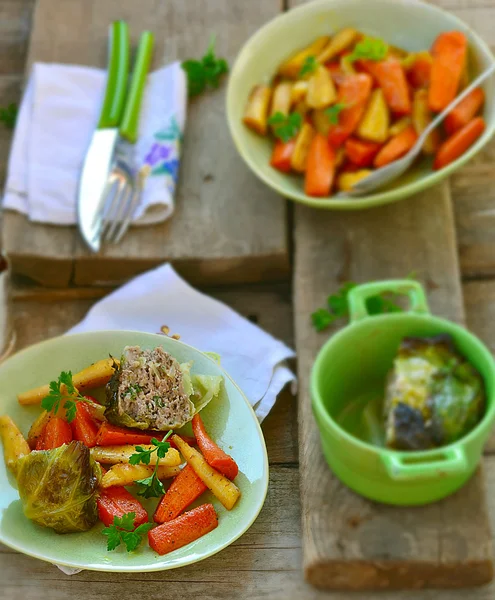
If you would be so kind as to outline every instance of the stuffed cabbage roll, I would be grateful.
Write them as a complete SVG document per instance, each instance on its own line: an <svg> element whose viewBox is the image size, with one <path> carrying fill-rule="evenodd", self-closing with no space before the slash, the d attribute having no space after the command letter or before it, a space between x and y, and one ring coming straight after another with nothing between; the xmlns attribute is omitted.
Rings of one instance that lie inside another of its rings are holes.
<svg viewBox="0 0 495 600"><path fill-rule="evenodd" d="M450 336L444 335L430 338L405 338L401 344L391 372L388 379L385 402L386 446L403 450L421 450L439 447L453 442L465 435L480 421L485 409L485 397L483 381L479 374L456 350Z"/></svg>
<svg viewBox="0 0 495 600"><path fill-rule="evenodd" d="M88 448L82 443L74 441L51 450L41 451L34 451L19 460L17 464L17 483L25 515L39 525L51 528L60 533L88 531L98 521L97 501L97 493L101 477L101 469L91 456Z"/></svg>

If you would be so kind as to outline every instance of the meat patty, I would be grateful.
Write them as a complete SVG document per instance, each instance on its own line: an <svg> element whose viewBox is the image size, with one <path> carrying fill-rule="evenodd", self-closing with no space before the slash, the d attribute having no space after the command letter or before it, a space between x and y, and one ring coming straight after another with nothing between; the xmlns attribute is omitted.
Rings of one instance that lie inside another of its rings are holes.
<svg viewBox="0 0 495 600"><path fill-rule="evenodd" d="M194 406L184 390L182 373L178 361L160 347L150 350L141 349L138 345L124 348L120 366L107 387L107 395L109 407L105 413L110 422L115 424L162 431L177 427L191 420L194 412Z"/></svg>

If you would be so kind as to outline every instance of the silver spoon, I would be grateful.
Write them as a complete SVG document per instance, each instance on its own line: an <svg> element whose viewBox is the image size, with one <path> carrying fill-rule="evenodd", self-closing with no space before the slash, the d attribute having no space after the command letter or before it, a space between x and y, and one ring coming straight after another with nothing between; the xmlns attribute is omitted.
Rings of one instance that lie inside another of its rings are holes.
<svg viewBox="0 0 495 600"><path fill-rule="evenodd" d="M370 192L386 184L400 176L409 168L420 152L427 138L434 129L439 125L455 106L457 106L469 93L495 72L495 63L494 63L481 74L439 114L436 117L424 130L411 150L402 158L393 162L386 166L379 169L360 181L349 191L337 194L336 197L341 198L359 196Z"/></svg>

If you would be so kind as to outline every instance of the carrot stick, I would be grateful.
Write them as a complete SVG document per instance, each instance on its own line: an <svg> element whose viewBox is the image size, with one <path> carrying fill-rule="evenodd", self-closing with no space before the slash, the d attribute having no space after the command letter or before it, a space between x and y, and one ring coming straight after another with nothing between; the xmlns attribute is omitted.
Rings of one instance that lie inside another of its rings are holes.
<svg viewBox="0 0 495 600"><path fill-rule="evenodd" d="M101 490L97 500L98 512L100 520L107 526L112 525L115 516L120 518L124 515L131 512L135 512L134 526L136 527L148 521L148 515L146 511L139 501L123 486L115 486L107 488Z"/></svg>
<svg viewBox="0 0 495 600"><path fill-rule="evenodd" d="M103 422L98 431L96 438L96 446L103 446L147 444L151 443L152 438L156 438L160 439L160 434L163 438L163 432L151 432L139 431L113 425L107 422ZM189 445L196 445L196 439L193 437L180 435ZM173 443L170 444L175 447Z"/></svg>
<svg viewBox="0 0 495 600"><path fill-rule="evenodd" d="M374 162L374 166L378 168L382 167L404 156L414 145L418 138L417 134L414 127L410 125L388 141L376 156Z"/></svg>
<svg viewBox="0 0 495 600"><path fill-rule="evenodd" d="M372 77L366 73L360 73L353 75L347 75L342 82L339 89L337 104L345 106L338 116L338 124L330 126L329 135L329 141L334 148L341 146L345 141L357 128L362 117L372 88Z"/></svg>
<svg viewBox="0 0 495 600"><path fill-rule="evenodd" d="M57 448L64 444L72 442L73 437L70 425L63 419L54 415L47 422L42 438L39 443L41 447L39 448L37 443L36 449L40 449L47 450Z"/></svg>
<svg viewBox="0 0 495 600"><path fill-rule="evenodd" d="M433 168L437 170L442 168L454 161L464 153L476 140L483 132L485 128L485 120L481 117L476 117L446 140L440 147L435 157Z"/></svg>
<svg viewBox="0 0 495 600"><path fill-rule="evenodd" d="M158 523L162 523L173 520L182 513L185 509L208 489L201 479L197 475L190 465L187 465L174 480L165 494L160 501L154 514L154 520Z"/></svg>
<svg viewBox="0 0 495 600"><path fill-rule="evenodd" d="M401 116L410 114L412 110L412 106L410 94L404 69L401 64L397 59L390 59L379 62L367 61L366 68L376 80L379 86L383 91L386 102L392 112Z"/></svg>
<svg viewBox="0 0 495 600"><path fill-rule="evenodd" d="M445 129L448 135L451 135L466 125L478 112L484 103L485 97L484 90L480 88L476 88L461 101L447 116L444 123Z"/></svg>
<svg viewBox="0 0 495 600"><path fill-rule="evenodd" d="M289 173L291 170L291 158L294 151L296 141L293 139L284 143L283 141L277 140L274 146L270 162L271 166L285 173Z"/></svg>
<svg viewBox="0 0 495 600"><path fill-rule="evenodd" d="M305 180L305 193L310 196L323 197L329 195L333 184L335 173L336 153L323 134L317 133L313 139L310 147L307 162Z"/></svg>
<svg viewBox="0 0 495 600"><path fill-rule="evenodd" d="M360 167L366 167L372 164L374 158L382 146L377 143L359 140L354 138L349 138L345 144L345 149L346 155L353 164Z"/></svg>
<svg viewBox="0 0 495 600"><path fill-rule="evenodd" d="M201 418L197 413L193 418L192 423L193 431L200 449L207 462L214 468L231 480L235 479L238 473L238 466L233 458L227 454L208 436Z"/></svg>
<svg viewBox="0 0 495 600"><path fill-rule="evenodd" d="M457 93L465 65L467 52L467 39L464 33L457 31L452 31L439 34L432 48L433 60L431 71L429 93L428 99L430 110L437 112L442 111L455 97Z"/></svg>
<svg viewBox="0 0 495 600"><path fill-rule="evenodd" d="M173 520L159 525L148 532L148 538L150 547L156 552L161 555L171 552L184 546L200 538L215 529L218 525L218 518L212 504L205 504L187 512Z"/></svg>
<svg viewBox="0 0 495 600"><path fill-rule="evenodd" d="M84 402L76 402L76 416L71 423L73 438L74 439L83 443L89 448L94 447L96 443L97 434L99 429L97 424L93 419L87 407Z"/></svg>

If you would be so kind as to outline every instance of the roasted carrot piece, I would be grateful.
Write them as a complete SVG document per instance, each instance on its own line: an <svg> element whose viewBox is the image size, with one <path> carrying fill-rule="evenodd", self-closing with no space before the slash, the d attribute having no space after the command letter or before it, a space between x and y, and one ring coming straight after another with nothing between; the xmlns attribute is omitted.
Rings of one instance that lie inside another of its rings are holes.
<svg viewBox="0 0 495 600"><path fill-rule="evenodd" d="M382 167L404 156L415 144L418 138L417 134L414 127L410 125L387 142L376 156L374 162L374 166L378 168Z"/></svg>
<svg viewBox="0 0 495 600"><path fill-rule="evenodd" d="M464 33L457 31L452 31L439 34L432 48L433 62L431 70L429 92L428 100L430 109L435 112L440 112L454 99L458 91L463 71L465 66L467 53L467 39Z"/></svg>
<svg viewBox="0 0 495 600"><path fill-rule="evenodd" d="M407 115L411 113L412 107L411 99L404 69L400 61L392 58L380 62L366 61L366 69L374 77L384 94L386 102L392 112L396 115Z"/></svg>
<svg viewBox="0 0 495 600"><path fill-rule="evenodd" d="M377 143L359 140L355 138L349 138L345 144L345 149L346 155L352 163L360 167L366 167L372 164L374 158L382 146Z"/></svg>
<svg viewBox="0 0 495 600"><path fill-rule="evenodd" d="M152 438L160 438L160 432L148 432L129 429L111 424L107 422L103 422L100 426L96 438L96 446L115 446L124 445L151 444ZM189 445L195 445L196 441L194 437L180 435ZM173 443L170 444L175 447Z"/></svg>
<svg viewBox="0 0 495 600"><path fill-rule="evenodd" d="M339 86L341 85L346 75L342 69L340 62L332 62L325 65L328 70L335 84Z"/></svg>
<svg viewBox="0 0 495 600"><path fill-rule="evenodd" d="M361 73L353 75L347 75L340 86L338 95L337 104L345 106L338 116L338 124L331 126L328 137L332 146L336 148L343 144L348 137L353 133L358 126L364 112L367 101L371 93L372 83L372 77L366 73Z"/></svg>
<svg viewBox="0 0 495 600"><path fill-rule="evenodd" d="M65 420L60 417L54 416L48 420L43 434L42 449L47 450L59 447L64 444L72 442L73 437L71 427Z"/></svg>
<svg viewBox="0 0 495 600"><path fill-rule="evenodd" d="M154 520L158 523L162 523L173 520L184 511L187 507L204 493L208 488L198 476L190 465L187 465L174 480L165 494L160 501L154 514Z"/></svg>
<svg viewBox="0 0 495 600"><path fill-rule="evenodd" d="M310 196L323 197L329 195L333 184L335 173L336 153L324 135L317 133L313 139L309 151L306 168L305 183L305 193Z"/></svg>
<svg viewBox="0 0 495 600"><path fill-rule="evenodd" d="M232 480L238 475L238 466L233 458L227 454L208 436L201 418L197 413L193 418L192 423L193 431L200 449L207 462L214 468L227 477Z"/></svg>
<svg viewBox="0 0 495 600"><path fill-rule="evenodd" d="M433 60L432 55L428 52L418 52L412 59L412 63L408 69L406 66L406 71L407 79L411 86L416 89L425 88L429 85Z"/></svg>
<svg viewBox="0 0 495 600"><path fill-rule="evenodd" d="M136 527L148 521L148 514L140 502L123 486L116 486L102 489L97 500L99 519L107 526L112 525L114 517L120 517L131 512L135 512L134 526Z"/></svg>
<svg viewBox="0 0 495 600"><path fill-rule="evenodd" d="M463 127L476 115L483 105L485 100L485 95L482 88L476 88L461 101L447 116L444 123L445 129L448 135L451 135Z"/></svg>
<svg viewBox="0 0 495 600"><path fill-rule="evenodd" d="M173 520L164 523L152 529L148 533L149 546L156 552L161 555L171 552L184 546L196 540L210 532L218 526L218 517L212 504L205 504L187 512Z"/></svg>
<svg viewBox="0 0 495 600"><path fill-rule="evenodd" d="M89 448L94 447L96 443L99 427L93 419L89 410L84 402L76 402L76 416L71 423L73 438L74 439L83 443Z"/></svg>
<svg viewBox="0 0 495 600"><path fill-rule="evenodd" d="M481 117L476 117L446 140L440 147L435 157L433 168L437 170L442 168L454 161L464 153L476 140L483 132L485 128L485 120Z"/></svg>

